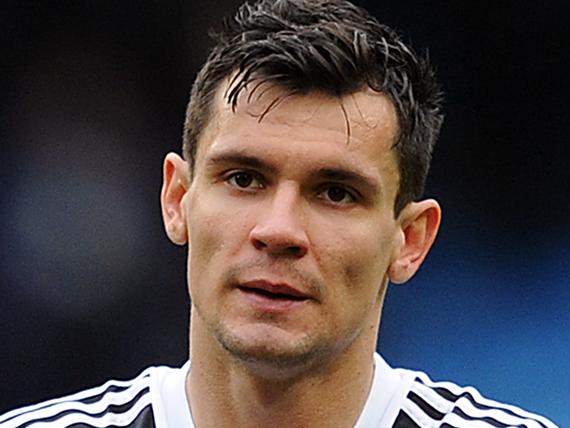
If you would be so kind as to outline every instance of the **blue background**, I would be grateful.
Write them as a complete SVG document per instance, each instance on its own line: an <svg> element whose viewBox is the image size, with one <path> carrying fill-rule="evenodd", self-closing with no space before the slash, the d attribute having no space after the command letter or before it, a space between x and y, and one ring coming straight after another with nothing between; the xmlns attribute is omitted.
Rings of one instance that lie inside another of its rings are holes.
<svg viewBox="0 0 570 428"><path fill-rule="evenodd" d="M171 246L162 230L158 198L163 154L179 149L182 123L190 86L210 44L205 31L239 2L217 1L60 2L4 1L0 11L0 77L1 204L0 209L0 412L103 382L109 378L129 378L150 364L180 365L187 356L188 300L185 289L185 249ZM484 7L480 2L402 1L394 2L363 2L380 20L403 31L420 48L428 47L447 94L447 119L435 156L426 194L437 197L444 209L444 220L437 243L417 276L405 286L390 286L378 341L381 352L392 365L424 370L434 379L474 385L488 396L548 415L562 426L570 426L570 247L568 86L568 3L561 0L545 4L505 1Z"/></svg>

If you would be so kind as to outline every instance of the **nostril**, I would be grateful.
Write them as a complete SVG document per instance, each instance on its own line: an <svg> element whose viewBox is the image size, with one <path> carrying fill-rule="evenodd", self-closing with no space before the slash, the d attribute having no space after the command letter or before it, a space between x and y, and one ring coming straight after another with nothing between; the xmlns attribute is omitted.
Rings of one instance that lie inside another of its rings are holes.
<svg viewBox="0 0 570 428"><path fill-rule="evenodd" d="M267 244L264 242L260 240L256 239L254 239L253 242L254 247L258 250L261 250L267 247Z"/></svg>
<svg viewBox="0 0 570 428"><path fill-rule="evenodd" d="M291 255L294 256L301 256L303 253L303 249L299 246L290 246L286 248L286 252Z"/></svg>
<svg viewBox="0 0 570 428"><path fill-rule="evenodd" d="M250 232L249 237L250 243L257 251L261 251L274 256L302 257L308 252L308 239L303 228L295 226L290 222L281 223L277 224L266 224L256 225Z"/></svg>
<svg viewBox="0 0 570 428"><path fill-rule="evenodd" d="M265 251L271 254L276 255L286 256L293 257L302 257L306 254L307 250L304 246L298 245L291 245L291 243L283 242L276 242L266 241L259 239L252 239L252 244L256 250Z"/></svg>

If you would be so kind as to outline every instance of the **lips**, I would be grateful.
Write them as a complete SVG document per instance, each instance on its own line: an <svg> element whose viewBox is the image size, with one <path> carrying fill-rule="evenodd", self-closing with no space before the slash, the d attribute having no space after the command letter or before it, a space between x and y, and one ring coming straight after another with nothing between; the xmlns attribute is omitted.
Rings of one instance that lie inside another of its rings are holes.
<svg viewBox="0 0 570 428"><path fill-rule="evenodd" d="M244 283L239 285L238 288L244 292L255 293L271 298L289 300L304 300L309 299L309 296L289 285L281 283L274 283L263 280L257 280Z"/></svg>

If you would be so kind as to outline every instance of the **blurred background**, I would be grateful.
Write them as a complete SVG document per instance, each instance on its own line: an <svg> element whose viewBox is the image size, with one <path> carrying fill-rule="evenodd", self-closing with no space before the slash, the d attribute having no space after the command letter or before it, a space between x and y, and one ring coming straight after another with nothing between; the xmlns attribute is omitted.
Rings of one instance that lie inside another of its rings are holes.
<svg viewBox="0 0 570 428"><path fill-rule="evenodd" d="M159 203L162 157L169 151L180 149L182 121L190 87L210 45L206 30L236 8L238 1L55 1L7 0L0 5L0 140L1 144L0 263L0 412L101 383L109 378L130 378L150 364L181 365L187 356L188 301L185 283L185 249L171 245L162 231ZM409 284L389 289L379 340L380 351L392 365L424 370L435 379L474 385L488 396L548 415L562 426L570 426L570 196L569 140L569 2L558 0L543 2L455 2L407 0L378 2L360 1L382 21L402 31L418 49L428 47L447 94L447 118L434 160L427 194L439 198L445 213L439 239L423 268Z"/></svg>

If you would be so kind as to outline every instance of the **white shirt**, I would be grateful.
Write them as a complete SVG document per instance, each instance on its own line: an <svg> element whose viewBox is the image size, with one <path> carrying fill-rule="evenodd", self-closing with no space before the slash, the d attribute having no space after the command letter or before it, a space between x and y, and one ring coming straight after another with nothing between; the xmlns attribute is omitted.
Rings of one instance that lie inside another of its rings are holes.
<svg viewBox="0 0 570 428"><path fill-rule="evenodd" d="M0 428L64 428L79 424L83 427L172 428L195 428L185 387L186 379L191 365L188 361L182 368L151 367L142 372L137 378L129 381L109 381L103 385L68 396L15 410L0 416ZM512 406L484 398L474 387L461 387L450 382L434 382L425 373L402 369L391 368L378 354L374 354L374 375L370 391L362 411L354 428L435 428L439 427L482 428L501 427L556 428L555 424L543 417Z"/></svg>

